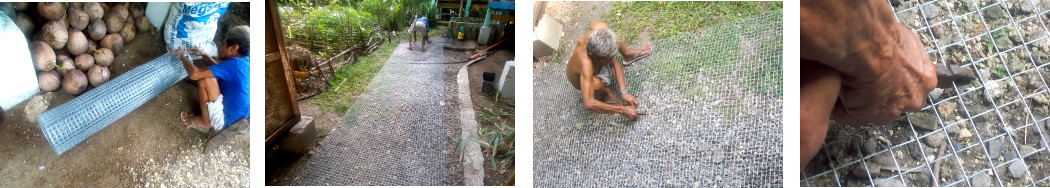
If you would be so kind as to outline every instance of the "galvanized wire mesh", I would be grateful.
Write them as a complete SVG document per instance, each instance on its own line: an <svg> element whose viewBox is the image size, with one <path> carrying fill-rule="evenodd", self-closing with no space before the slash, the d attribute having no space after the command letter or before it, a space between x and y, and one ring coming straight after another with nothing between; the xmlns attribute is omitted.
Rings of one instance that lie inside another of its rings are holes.
<svg viewBox="0 0 1050 188"><path fill-rule="evenodd" d="M420 52L418 45L409 52L407 42L401 42L365 91L347 108L345 125L336 125L319 146L293 182L292 185L453 185L462 184L462 171L455 151L459 138L459 125L456 95L455 74L463 64L443 64L445 53L441 44L427 45L426 53Z"/></svg>
<svg viewBox="0 0 1050 188"><path fill-rule="evenodd" d="M534 181L537 187L577 187L726 186L733 187L782 186L782 123L781 119L782 22L780 11L765 13L741 20L653 41L655 49L651 56L624 68L628 89L639 101L639 108L649 112L636 120L628 120L619 115L601 114L584 110L580 93L569 82L566 76L566 62L561 62L536 68L534 80L534 128Z"/></svg>
<svg viewBox="0 0 1050 188"><path fill-rule="evenodd" d="M168 53L133 69L57 107L47 111L38 116L38 121L43 132L51 146L58 155L65 152L103 128L114 122L159 94L187 75L181 64L174 54Z"/></svg>
<svg viewBox="0 0 1050 188"><path fill-rule="evenodd" d="M1047 118L1050 114L1045 75L1050 76L1050 68L1045 67L1050 60L1050 41L1047 37L1047 23L1050 19L1050 1L1038 0L957 0L915 1L889 0L897 19L919 36L932 60L938 64L959 65L977 70L978 80L968 85L955 85L949 89L936 89L930 93L921 112L912 113L886 126L855 128L832 124L822 149L803 171L801 185L808 186L1050 186L1050 173L1048 151Z"/></svg>

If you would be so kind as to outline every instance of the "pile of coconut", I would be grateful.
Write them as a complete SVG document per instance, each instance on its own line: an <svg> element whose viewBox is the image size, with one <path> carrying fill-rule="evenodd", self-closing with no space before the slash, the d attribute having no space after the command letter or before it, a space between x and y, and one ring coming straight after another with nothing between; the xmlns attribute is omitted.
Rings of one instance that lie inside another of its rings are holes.
<svg viewBox="0 0 1050 188"><path fill-rule="evenodd" d="M38 72L38 80L41 90L51 92L61 88L64 92L75 95L82 93L88 89L88 84L96 87L110 79L111 65L115 57L122 52L124 43L134 39L136 32L142 33L150 31L153 27L144 15L144 5L140 3L110 3L76 2L71 3L49 2L36 3L20 2L12 2L0 7L12 18L28 39L35 67Z"/></svg>

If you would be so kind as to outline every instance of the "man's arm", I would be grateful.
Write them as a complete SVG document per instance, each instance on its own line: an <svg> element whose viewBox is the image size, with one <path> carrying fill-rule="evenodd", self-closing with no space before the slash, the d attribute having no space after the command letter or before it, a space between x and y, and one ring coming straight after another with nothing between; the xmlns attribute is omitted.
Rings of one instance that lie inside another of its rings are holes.
<svg viewBox="0 0 1050 188"><path fill-rule="evenodd" d="M584 57L581 64L580 78L581 96L583 100L583 105L586 110L607 114L620 114L632 119L637 118L637 114L626 107L607 104L594 98L596 87L601 87L602 85L601 81L594 77L594 70L593 70L589 58Z"/></svg>
<svg viewBox="0 0 1050 188"><path fill-rule="evenodd" d="M215 65L219 63L211 57L206 55L201 56L203 57L202 59L209 65Z"/></svg>
<svg viewBox="0 0 1050 188"><path fill-rule="evenodd" d="M637 106L637 100L631 95L622 91L626 89L627 87L626 83L626 79L622 70L622 65L614 58L610 58L612 62L613 73L617 82L619 90L615 92L622 97L627 106Z"/></svg>
<svg viewBox="0 0 1050 188"><path fill-rule="evenodd" d="M185 69L188 74L188 78L195 81L201 79L214 77L210 69L206 67L203 69L199 69L193 65L191 61L185 56L180 52L176 52L177 57L182 63ZM177 51L182 51L181 49Z"/></svg>

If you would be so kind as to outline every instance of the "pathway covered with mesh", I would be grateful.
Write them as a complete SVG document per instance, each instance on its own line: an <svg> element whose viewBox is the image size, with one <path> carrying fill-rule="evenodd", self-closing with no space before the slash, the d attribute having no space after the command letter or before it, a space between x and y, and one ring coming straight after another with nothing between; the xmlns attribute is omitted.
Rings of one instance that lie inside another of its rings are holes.
<svg viewBox="0 0 1050 188"><path fill-rule="evenodd" d="M636 120L629 120L619 115L600 114L583 110L580 92L567 81L565 70L566 61L536 68L534 80L534 182L537 187L580 187L727 186L731 187L752 186L782 186L782 75L782 15L779 11L761 14L742 20L654 41L657 50L651 56L624 69L629 89L639 100L639 107L649 113Z"/></svg>
<svg viewBox="0 0 1050 188"><path fill-rule="evenodd" d="M459 135L459 127L456 94L456 73L463 64L446 64L446 54L441 44L428 44L425 52L420 52L418 44L409 52L407 42L401 42L383 67L366 89L351 105L345 116L347 125L337 125L317 147L314 154L294 181L294 185L462 185L462 172L456 151Z"/></svg>

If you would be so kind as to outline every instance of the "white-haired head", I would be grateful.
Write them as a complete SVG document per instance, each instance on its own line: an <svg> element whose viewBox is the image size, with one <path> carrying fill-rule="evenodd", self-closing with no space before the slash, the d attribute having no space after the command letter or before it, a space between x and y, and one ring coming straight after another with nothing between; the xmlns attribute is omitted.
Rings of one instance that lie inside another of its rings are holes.
<svg viewBox="0 0 1050 188"><path fill-rule="evenodd" d="M224 41L226 46L235 45L239 46L237 53L242 56L248 56L250 47L250 28L246 25L240 25L242 26L237 26L230 29L226 33Z"/></svg>
<svg viewBox="0 0 1050 188"><path fill-rule="evenodd" d="M587 51L592 57L601 58L613 58L617 50L617 38L611 29L605 28L601 28L603 29L598 29L592 32L588 38L587 47Z"/></svg>

